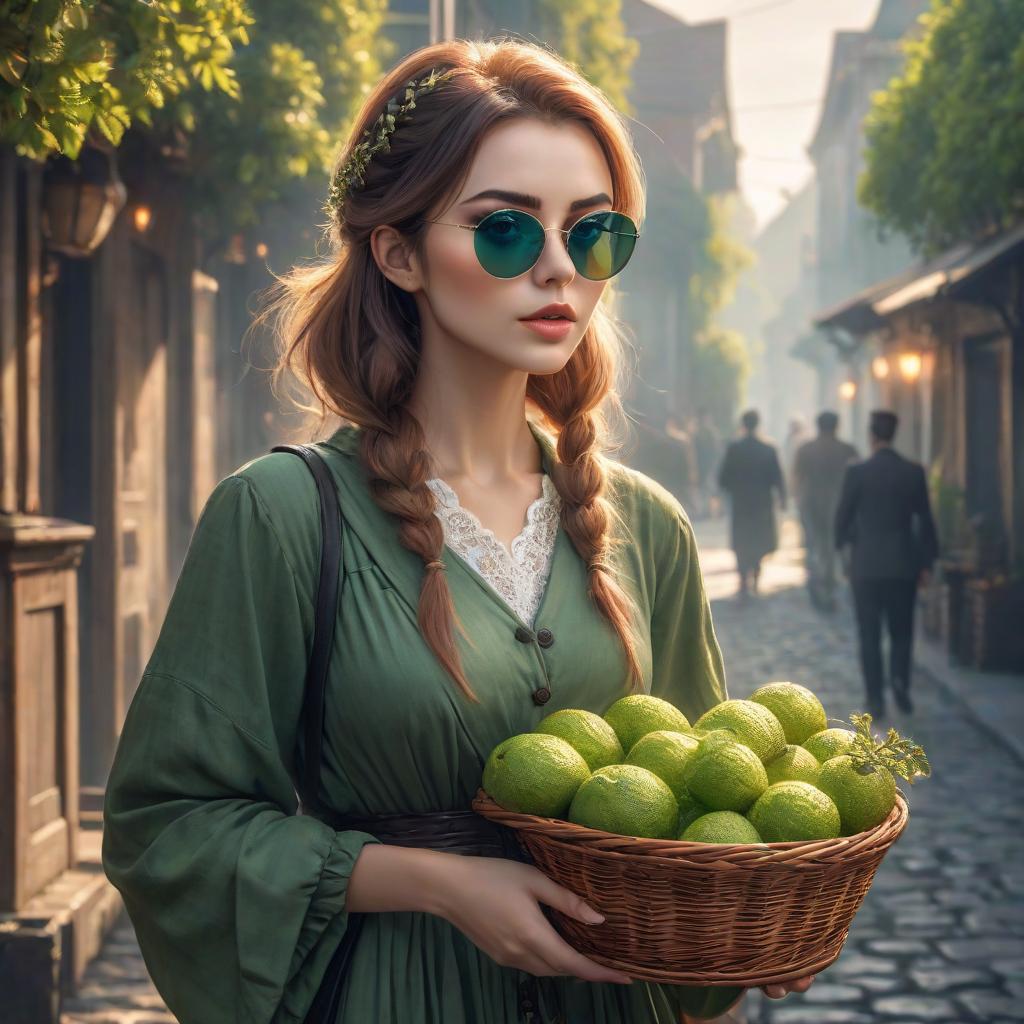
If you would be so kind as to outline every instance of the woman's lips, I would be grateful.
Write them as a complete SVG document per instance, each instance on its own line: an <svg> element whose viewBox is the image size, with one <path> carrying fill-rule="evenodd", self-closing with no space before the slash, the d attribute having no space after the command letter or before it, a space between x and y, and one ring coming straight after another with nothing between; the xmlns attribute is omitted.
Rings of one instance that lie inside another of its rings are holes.
<svg viewBox="0 0 1024 1024"><path fill-rule="evenodd" d="M543 337L556 340L565 337L570 331L573 326L574 322L566 319L538 319L522 319L518 321Z"/></svg>

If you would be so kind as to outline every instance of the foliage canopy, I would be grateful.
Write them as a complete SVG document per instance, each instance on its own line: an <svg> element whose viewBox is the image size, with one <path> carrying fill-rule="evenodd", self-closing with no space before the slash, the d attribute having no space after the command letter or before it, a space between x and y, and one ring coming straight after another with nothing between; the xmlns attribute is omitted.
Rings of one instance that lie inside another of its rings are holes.
<svg viewBox="0 0 1024 1024"><path fill-rule="evenodd" d="M924 33L906 44L907 61L903 74L876 96L865 125L867 142L866 169L859 184L859 200L877 215L883 228L902 232L916 249L930 255L952 245L1008 227L1024 214L1024 28L1024 3L1019 0L933 0L932 10L923 17Z"/></svg>

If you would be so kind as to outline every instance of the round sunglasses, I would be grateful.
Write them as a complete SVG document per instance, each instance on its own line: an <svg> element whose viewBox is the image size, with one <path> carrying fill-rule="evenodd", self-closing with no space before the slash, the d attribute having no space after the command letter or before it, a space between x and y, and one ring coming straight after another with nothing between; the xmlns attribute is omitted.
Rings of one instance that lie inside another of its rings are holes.
<svg viewBox="0 0 1024 1024"><path fill-rule="evenodd" d="M497 278L508 279L520 276L535 266L543 250L548 230L555 230L566 236L566 246L575 268L583 277L593 280L606 280L620 273L629 261L639 234L633 221L627 216L618 212L606 211L585 215L569 229L547 228L533 215L517 209L500 209L487 214L476 224L462 224L432 220L425 222L463 228L475 231L474 246L479 263L487 273Z"/></svg>

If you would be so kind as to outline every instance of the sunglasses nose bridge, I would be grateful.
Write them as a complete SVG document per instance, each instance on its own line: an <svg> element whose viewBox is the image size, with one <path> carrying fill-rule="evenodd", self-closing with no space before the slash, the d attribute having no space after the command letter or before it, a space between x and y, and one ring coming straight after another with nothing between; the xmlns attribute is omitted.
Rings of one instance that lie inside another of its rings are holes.
<svg viewBox="0 0 1024 1024"><path fill-rule="evenodd" d="M545 228L541 225L544 242L533 264L528 270L533 270L544 258L547 247L548 233L552 231L557 232L561 235L561 247L565 257L572 270L572 276L569 281L574 279L578 271L569 251L568 238L572 229L564 229L554 226ZM539 219L534 218L540 226Z"/></svg>

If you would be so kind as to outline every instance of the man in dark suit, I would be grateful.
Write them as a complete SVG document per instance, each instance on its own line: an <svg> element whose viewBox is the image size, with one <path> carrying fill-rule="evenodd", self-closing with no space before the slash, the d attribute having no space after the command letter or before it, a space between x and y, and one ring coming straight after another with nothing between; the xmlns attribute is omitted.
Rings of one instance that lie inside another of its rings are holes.
<svg viewBox="0 0 1024 1024"><path fill-rule="evenodd" d="M901 457L891 446L899 419L890 411L873 411L870 418L870 441L873 454L869 458L846 469L835 520L835 546L851 545L850 572L859 629L861 661L869 711L875 719L885 715L880 629L884 618L890 638L889 679L896 705L907 714L913 710L910 695L914 605L918 583L926 580L939 548L922 466Z"/></svg>

